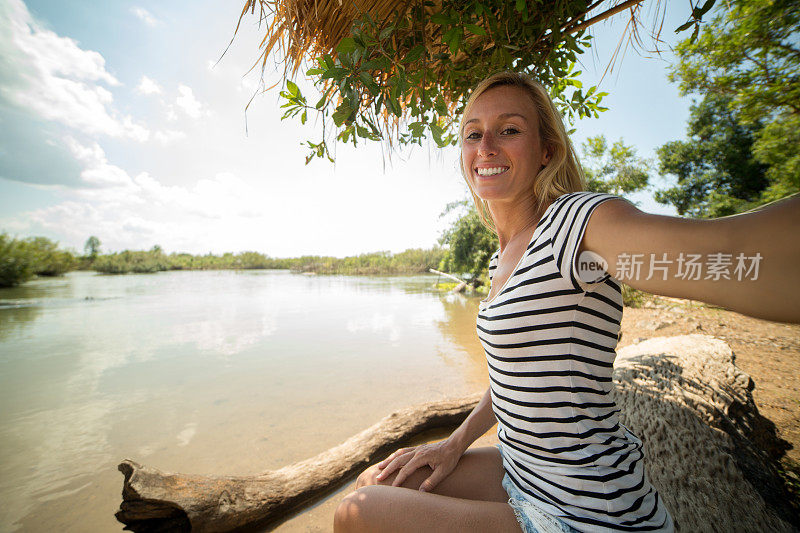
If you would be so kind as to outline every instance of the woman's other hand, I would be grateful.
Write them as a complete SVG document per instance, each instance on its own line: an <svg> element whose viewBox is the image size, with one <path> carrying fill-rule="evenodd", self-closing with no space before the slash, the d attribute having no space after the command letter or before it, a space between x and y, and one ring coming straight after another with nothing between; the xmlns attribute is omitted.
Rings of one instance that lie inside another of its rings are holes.
<svg viewBox="0 0 800 533"><path fill-rule="evenodd" d="M426 466L432 470L431 474L420 484L419 490L423 492L430 492L455 469L463 452L455 447L448 440L406 448L401 448L379 463L377 467L380 471L376 477L376 481L380 482L388 478L395 472L398 472L391 486L400 486L417 470Z"/></svg>

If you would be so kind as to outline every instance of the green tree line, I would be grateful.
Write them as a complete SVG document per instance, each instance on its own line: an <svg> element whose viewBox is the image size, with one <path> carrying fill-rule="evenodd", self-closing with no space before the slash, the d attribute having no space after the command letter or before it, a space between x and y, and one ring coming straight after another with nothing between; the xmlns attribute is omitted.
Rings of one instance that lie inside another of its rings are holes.
<svg viewBox="0 0 800 533"><path fill-rule="evenodd" d="M251 251L238 253L195 255L184 253L166 254L157 246L148 251L126 251L98 256L91 269L104 273L118 274L131 273L148 273L175 270L266 269L289 269L294 271L324 274L373 275L408 274L425 272L438 266L444 251L439 248L425 249L411 249L395 254L386 251L363 254L341 258L328 256L316 256L310 255L293 258L273 258L261 253Z"/></svg>
<svg viewBox="0 0 800 533"><path fill-rule="evenodd" d="M76 269L89 270L110 274L145 273L179 270L268 269L289 269L294 271L324 274L371 275L411 274L426 272L431 268L438 268L445 251L438 247L427 249L410 249L394 254L386 251L362 254L343 258L311 255L294 258L274 258L258 252L249 251L237 253L194 255L186 253L165 253L158 244L148 251L125 251L104 254L100 253L100 240L91 236L85 246L86 255L80 256L71 251L58 249L58 244L44 237L34 237L23 239L14 239L0 232L0 287L16 286L37 276L57 276Z"/></svg>

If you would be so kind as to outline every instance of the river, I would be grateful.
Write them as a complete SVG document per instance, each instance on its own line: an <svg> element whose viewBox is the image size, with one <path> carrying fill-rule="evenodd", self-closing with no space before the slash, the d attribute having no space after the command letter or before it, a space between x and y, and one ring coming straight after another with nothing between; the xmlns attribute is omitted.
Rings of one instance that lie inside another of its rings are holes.
<svg viewBox="0 0 800 533"><path fill-rule="evenodd" d="M434 275L383 277L349 276L311 276L281 271L183 271L153 274L113 276L77 271L60 278L34 280L14 289L0 289L0 502L0 531L122 531L114 516L121 500L122 476L115 467L124 457L167 471L204 474L252 474L302 460L339 443L397 409L420 402L481 392L488 384L485 360L474 331L478 299L436 292Z"/></svg>

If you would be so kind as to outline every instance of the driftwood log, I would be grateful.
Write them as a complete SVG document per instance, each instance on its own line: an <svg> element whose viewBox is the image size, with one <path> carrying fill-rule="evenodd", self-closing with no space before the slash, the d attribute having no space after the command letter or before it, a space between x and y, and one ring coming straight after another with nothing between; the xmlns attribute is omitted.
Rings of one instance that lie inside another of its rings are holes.
<svg viewBox="0 0 800 533"><path fill-rule="evenodd" d="M257 524L266 525L322 497L405 441L424 431L456 425L463 421L483 395L479 394L465 398L422 404L396 412L341 444L314 457L277 470L251 476L203 476L161 472L126 459L117 467L124 475L123 500L115 517L131 530L138 532L167 531L184 531L213 532L229 531Z"/></svg>

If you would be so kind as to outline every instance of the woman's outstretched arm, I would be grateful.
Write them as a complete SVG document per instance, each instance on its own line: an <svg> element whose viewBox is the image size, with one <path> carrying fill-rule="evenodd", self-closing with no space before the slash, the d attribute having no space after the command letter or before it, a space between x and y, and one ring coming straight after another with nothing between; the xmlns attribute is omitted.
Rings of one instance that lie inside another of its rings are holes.
<svg viewBox="0 0 800 533"><path fill-rule="evenodd" d="M800 196L796 195L751 212L717 219L692 219L646 214L625 200L611 200L598 205L588 222L580 250L596 253L608 263L607 271L617 279L637 289L656 294L698 300L721 306L740 313L769 320L800 323ZM591 259L591 255L579 255L578 261Z"/></svg>

